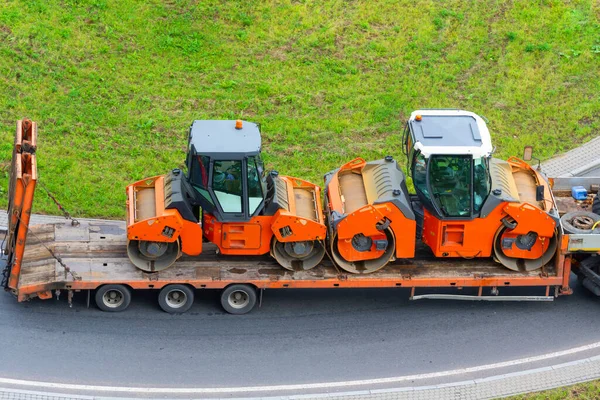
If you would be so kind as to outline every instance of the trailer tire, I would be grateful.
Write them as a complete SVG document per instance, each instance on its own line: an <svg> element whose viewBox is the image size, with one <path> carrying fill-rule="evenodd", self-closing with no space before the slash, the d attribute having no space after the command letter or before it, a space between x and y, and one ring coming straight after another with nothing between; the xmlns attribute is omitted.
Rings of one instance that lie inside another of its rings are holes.
<svg viewBox="0 0 600 400"><path fill-rule="evenodd" d="M131 302L131 293L129 288L123 285L117 284L108 284L100 287L96 290L95 299L96 304L100 310L108 312L118 312L126 310Z"/></svg>
<svg viewBox="0 0 600 400"><path fill-rule="evenodd" d="M229 286L222 291L221 298L221 305L228 313L238 315L249 313L254 308L257 299L256 288L250 285L244 284L235 284L230 286Z"/></svg>
<svg viewBox="0 0 600 400"><path fill-rule="evenodd" d="M178 284L171 284L162 288L159 294L158 301L159 305L163 311L173 314L178 313L183 313L189 310L193 304L194 300L194 292L189 286Z"/></svg>

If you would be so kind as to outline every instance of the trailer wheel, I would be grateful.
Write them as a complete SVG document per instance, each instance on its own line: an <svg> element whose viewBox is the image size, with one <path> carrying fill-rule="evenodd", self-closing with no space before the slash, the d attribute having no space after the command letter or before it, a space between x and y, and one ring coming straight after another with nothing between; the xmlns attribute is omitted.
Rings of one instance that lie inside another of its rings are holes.
<svg viewBox="0 0 600 400"><path fill-rule="evenodd" d="M189 286L178 284L172 284L164 287L159 294L158 301L161 308L168 313L183 313L189 310L194 301L194 292Z"/></svg>
<svg viewBox="0 0 600 400"><path fill-rule="evenodd" d="M111 284L102 286L96 290L95 299L96 304L100 310L108 312L118 312L126 310L131 302L131 292L126 286L117 284Z"/></svg>
<svg viewBox="0 0 600 400"><path fill-rule="evenodd" d="M239 315L248 313L254 308L257 299L256 290L253 286L245 284L235 284L224 289L221 295L221 303L223 308L229 313Z"/></svg>

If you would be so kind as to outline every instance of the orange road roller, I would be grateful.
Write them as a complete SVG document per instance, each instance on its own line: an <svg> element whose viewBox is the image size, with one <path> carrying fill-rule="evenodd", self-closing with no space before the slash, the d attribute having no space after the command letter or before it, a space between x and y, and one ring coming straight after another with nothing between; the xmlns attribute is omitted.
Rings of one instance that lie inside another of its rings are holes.
<svg viewBox="0 0 600 400"><path fill-rule="evenodd" d="M438 258L458 258L493 257L507 268L517 271L529 271L539 269L550 261L556 252L559 215L548 182L542 174L520 159L511 156L506 162L492 157L493 149L488 129L482 118L471 112L459 110L429 110L414 111L406 125L403 142L415 193L408 193L403 174L392 157L368 163L358 158L325 176L325 207L329 230L329 247L337 264L346 271L354 273L370 273L380 268L395 258L411 258L420 239Z"/></svg>
<svg viewBox="0 0 600 400"><path fill-rule="evenodd" d="M398 164L393 158L388 156L383 160L368 162L360 158L351 161L340 168L325 175L325 206L329 231L329 247L332 257L336 264L348 272L357 273L369 273L378 270L395 258L413 258L415 253L415 245L414 241L416 228L415 216L410 204L408 191L403 174Z"/></svg>
<svg viewBox="0 0 600 400"><path fill-rule="evenodd" d="M265 172L261 156L261 138L259 125L247 121L197 120L190 126L186 161L187 171L176 169L167 174L144 179L127 186L127 215L128 255L132 263L141 270L151 272L164 270L170 266L182 255L196 256L202 252L203 241L214 243L222 255L261 255L269 253L285 268L291 270L306 270L317 266L325 254L326 227L321 206L320 187L298 178L279 175L276 171Z"/></svg>

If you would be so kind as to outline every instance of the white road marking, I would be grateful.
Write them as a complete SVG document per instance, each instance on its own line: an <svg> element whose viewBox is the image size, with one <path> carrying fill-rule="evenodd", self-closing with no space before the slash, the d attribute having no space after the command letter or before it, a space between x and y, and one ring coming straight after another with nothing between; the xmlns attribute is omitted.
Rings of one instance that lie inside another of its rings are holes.
<svg viewBox="0 0 600 400"><path fill-rule="evenodd" d="M340 388L371 385L369 386L444 377L478 372L536 362L569 355L600 348L600 341L590 344L552 353L509 361L459 369L405 376L362 380L283 385L263 386L199 388L138 387L125 387L90 385L72 384L34 381L5 378L0 378L0 384L30 387L39 387L47 389L70 390L81 392L104 392L150 394L199 394L224 393L268 392Z"/></svg>

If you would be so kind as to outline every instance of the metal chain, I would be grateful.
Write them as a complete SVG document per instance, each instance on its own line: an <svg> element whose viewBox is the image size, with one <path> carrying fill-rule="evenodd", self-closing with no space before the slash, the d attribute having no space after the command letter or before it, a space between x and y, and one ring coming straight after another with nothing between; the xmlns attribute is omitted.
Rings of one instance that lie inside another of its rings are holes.
<svg viewBox="0 0 600 400"><path fill-rule="evenodd" d="M55 254L49 247L45 245L41 239L36 233L32 231L28 224L27 228L29 232L35 236L38 241L60 265L64 270L66 274L70 274L73 280L81 280L81 278L64 263L62 259ZM71 226L79 226L80 222L69 213L49 190L39 179L36 183L42 187L50 199L55 203L66 219L71 219ZM3 270L0 282L0 287L8 288L8 283L11 266L8 262L6 266ZM20 217L18 217L19 221L23 223ZM6 234L3 242L6 240Z"/></svg>
<svg viewBox="0 0 600 400"><path fill-rule="evenodd" d="M70 219L71 221L72 226L78 226L81 224L80 223L77 219L72 217L70 213L64 208L56 198L42 182L38 180L36 183L42 187L50 198L55 203L66 219Z"/></svg>
<svg viewBox="0 0 600 400"><path fill-rule="evenodd" d="M53 252L42 240L28 225L28 230L38 241L38 243L42 245L58 263L62 266L65 271L65 274L69 273L75 282L82 279L64 263L62 259ZM19 216L20 223L24 223L23 222Z"/></svg>

